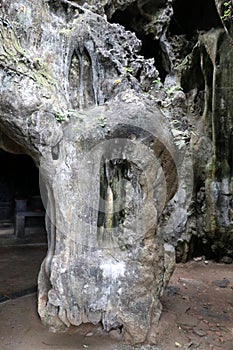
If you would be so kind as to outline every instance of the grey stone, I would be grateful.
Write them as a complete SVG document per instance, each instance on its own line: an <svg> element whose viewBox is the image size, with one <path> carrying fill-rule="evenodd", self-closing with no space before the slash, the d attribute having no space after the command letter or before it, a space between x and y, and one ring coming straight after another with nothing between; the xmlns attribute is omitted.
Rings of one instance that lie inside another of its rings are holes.
<svg viewBox="0 0 233 350"><path fill-rule="evenodd" d="M202 330L198 329L194 329L196 330L193 330L193 333L199 336L199 337L203 337L207 335L207 333Z"/></svg>
<svg viewBox="0 0 233 350"><path fill-rule="evenodd" d="M219 287L222 288L226 288L230 282L228 279L224 278L222 280L218 280L214 281L214 284Z"/></svg>
<svg viewBox="0 0 233 350"><path fill-rule="evenodd" d="M192 237L198 237L219 257L233 257L232 238L232 190L231 181L232 117L231 74L218 68L219 64L232 70L232 53L228 29L226 25L195 33L188 43L184 34L173 36L171 24L173 11L171 0L165 0L158 4L150 0L108 0L75 2L66 0L33 2L25 0L22 7L16 0L4 0L1 4L0 33L2 39L0 45L0 147L10 152L29 154L40 169L41 191L47 211L48 253L41 267L39 278L39 313L42 321L54 331L65 331L72 325L90 322L96 325L101 322L105 331L124 329L125 339L137 344L147 340L155 343L155 335L162 307L160 300L175 266L175 246L178 260L185 261L192 255ZM127 11L130 26L140 37L159 41L161 62L155 62L153 57L146 59L140 54L142 43L135 34L117 23L110 23L117 11ZM158 66L163 68L164 80L159 77ZM193 324L193 319L185 321Z"/></svg>
<svg viewBox="0 0 233 350"><path fill-rule="evenodd" d="M183 326L192 328L197 326L198 322L198 320L194 317L190 315L186 314L181 314L183 315L180 315L177 321L178 324Z"/></svg>
<svg viewBox="0 0 233 350"><path fill-rule="evenodd" d="M159 76L152 59L146 60L138 54L141 44L136 36L119 25L108 23L105 18L93 12L91 8L71 4L73 11L68 22L62 7L41 1L37 4L26 1L23 7L18 9L18 2L5 1L2 10L10 26L2 19L0 29L3 40L0 46L0 62L5 68L0 71L1 77L6 83L2 85L0 100L1 107L0 128L4 137L4 147L9 150L18 143L23 151L31 155L40 169L41 192L46 210L46 227L48 234L48 253L41 267L38 283L38 310L43 323L53 331L65 331L72 325L90 322L96 325L101 322L106 331L123 327L125 338L134 343L143 343L156 328L161 312L160 298L174 269L175 259L175 250L160 238L155 236L159 214L177 191L177 170L183 157L173 141L169 122L158 109L154 100L143 94L143 88ZM12 28L16 8L24 19L16 18L17 26ZM32 20L36 30L30 31ZM14 140L14 144L9 145L8 138ZM11 53L15 57L10 61Z"/></svg>

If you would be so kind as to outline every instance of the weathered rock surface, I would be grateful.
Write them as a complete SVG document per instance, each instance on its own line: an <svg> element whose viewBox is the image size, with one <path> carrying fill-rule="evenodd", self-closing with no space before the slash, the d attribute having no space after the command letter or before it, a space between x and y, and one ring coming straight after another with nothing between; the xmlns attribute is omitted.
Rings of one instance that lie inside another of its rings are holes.
<svg viewBox="0 0 233 350"><path fill-rule="evenodd" d="M71 7L68 20L62 8L41 2L34 4L27 2L22 6L17 3L4 1L2 5L1 36L1 78L3 83L1 89L1 132L31 155L40 167L42 195L47 209L48 252L39 274L39 313L43 322L55 331L63 331L72 325L77 326L84 322L101 323L106 330L119 329L125 334L125 339L134 343L140 343L152 339L161 313L160 298L174 268L175 254L173 247L156 238L157 219L167 202L177 192L178 180L178 169L184 157L174 144L168 121L157 108L154 101L141 93L159 76L152 61L137 55L141 43L134 34L127 32L120 25L110 24L102 17L86 9ZM1 138L5 148L11 151L9 144Z"/></svg>
<svg viewBox="0 0 233 350"><path fill-rule="evenodd" d="M101 323L106 330L124 327L126 339L137 343L145 341L157 324L161 310L159 299L174 268L174 248L155 237L158 213L176 190L176 169L171 153L165 154L172 145L169 135L165 130L166 123L163 116L157 111L150 111L150 104L139 95L128 91L117 96L109 105L99 106L83 112L83 122L71 120L63 132L63 137L58 146L57 158L49 163L47 159L41 161L41 170L45 183L49 189L50 217L53 225L50 229L51 242L47 258L42 266L39 278L39 311L43 321L59 331L63 326L78 325L84 322ZM153 151L155 144L162 141L160 145L160 160L164 159L164 173ZM171 173L173 181L166 190ZM105 116L104 125L101 115Z"/></svg>
<svg viewBox="0 0 233 350"><path fill-rule="evenodd" d="M0 5L0 79L0 125L1 147L11 152L29 154L40 168L42 195L47 207L48 252L39 274L39 313L43 322L55 331L65 331L68 327L86 322L101 323L106 330L119 329L131 343L156 342L156 329L161 311L160 298L174 269L175 251L171 243L176 246L178 260L186 260L201 244L201 252L219 259L233 257L232 238L232 128L231 111L232 73L231 24L220 19L221 7L210 1L210 18L204 24L195 10L188 23L183 15L184 2L167 0L156 3L148 0L128 1L32 1L26 0L23 5L15 1L3 0Z"/></svg>

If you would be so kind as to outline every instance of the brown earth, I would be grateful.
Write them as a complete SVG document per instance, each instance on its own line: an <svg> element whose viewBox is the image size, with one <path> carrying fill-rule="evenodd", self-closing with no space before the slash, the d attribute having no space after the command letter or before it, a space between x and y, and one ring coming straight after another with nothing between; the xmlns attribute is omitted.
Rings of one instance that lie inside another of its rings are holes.
<svg viewBox="0 0 233 350"><path fill-rule="evenodd" d="M204 261L195 262L195 261L178 265L177 266L163 299L163 312L160 323L160 330L159 342L162 346L164 350L185 349L210 350L233 350L233 266Z"/></svg>
<svg viewBox="0 0 233 350"><path fill-rule="evenodd" d="M233 266L216 263L202 260L203 261L194 261L184 264L178 264L163 298L163 311L158 330L158 342L156 350L173 350L177 349L186 350L192 349L203 350L233 350ZM111 335L103 334L100 327L96 328L90 325L86 325L78 329L71 329L69 334L52 334L42 325L36 311L36 293L34 293L39 266L46 252L46 245L30 244L29 240L21 244L14 240L14 244L9 245L9 239L7 244L0 246L0 302L0 350L78 350L82 349L95 350L124 350L128 348L120 341L112 338L116 336L113 331ZM32 293L26 296L20 296L27 293ZM3 242L0 234L0 244Z"/></svg>

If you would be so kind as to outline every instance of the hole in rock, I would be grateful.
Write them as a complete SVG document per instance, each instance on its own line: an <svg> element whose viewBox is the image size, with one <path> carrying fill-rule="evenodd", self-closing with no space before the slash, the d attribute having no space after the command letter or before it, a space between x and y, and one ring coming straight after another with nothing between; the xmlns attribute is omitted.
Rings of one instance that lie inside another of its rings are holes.
<svg viewBox="0 0 233 350"><path fill-rule="evenodd" d="M192 235L191 240L188 242L185 241L179 242L176 248L176 262L179 263L183 262L183 263L193 259L193 258L200 257L205 257L205 259L215 259L215 257L211 251L210 245L209 242L205 243L203 242L203 238L196 235Z"/></svg>
<svg viewBox="0 0 233 350"><path fill-rule="evenodd" d="M209 249L208 252L203 242L202 238L195 235L192 235L192 236L191 240L189 244L190 248L188 256L188 260L190 260L195 257L206 256L206 258L210 258L211 254Z"/></svg>
<svg viewBox="0 0 233 350"><path fill-rule="evenodd" d="M208 30L214 27L222 27L222 24L216 9L214 0L204 0L206 1L198 0L191 0L189 1L185 0L176 0L173 5L173 9L174 13L171 20L169 29L172 36L173 35L186 34L191 37L197 30Z"/></svg>
<svg viewBox="0 0 233 350"><path fill-rule="evenodd" d="M28 205L34 208L38 204L39 207L41 207L41 201L40 204L38 198L40 194L39 187L39 172L33 161L29 156L21 154L20 155L16 154L9 153L1 149L0 150L0 160L1 164L0 177L0 202L5 204L6 209L4 210L2 209L0 213L0 220L12 220L14 215L15 204L15 200L20 199L28 199Z"/></svg>
<svg viewBox="0 0 233 350"><path fill-rule="evenodd" d="M200 63L201 58L200 57L200 52L196 50L192 60L192 64L190 65L189 69L185 70L181 78L181 85L185 93L189 92L191 90L196 88L200 91L204 91L205 89L205 82L202 69ZM209 81L209 73L208 75L208 83L212 84L211 83L211 81L212 77L211 76ZM209 63L207 62L208 58L206 56L205 66Z"/></svg>
<svg viewBox="0 0 233 350"><path fill-rule="evenodd" d="M47 250L47 245L44 224L44 209L41 201L39 187L39 172L33 161L29 156L22 154L13 154L0 149L0 160L1 164L0 171L0 302L17 298L24 295L34 293L37 288L37 277L40 266ZM23 234L22 236L22 224L17 221L20 216L21 220L24 216ZM16 229L16 222L18 225Z"/></svg>
<svg viewBox="0 0 233 350"><path fill-rule="evenodd" d="M136 36L142 41L142 47L139 53L147 59L150 58L155 58L155 64L156 68L159 72L161 80L164 81L166 75L169 71L170 67L168 61L170 60L166 59L166 55L162 48L159 40L154 40L152 35L145 35L144 28L143 28L146 22L138 8L136 3L133 3L124 10L117 10L113 15L110 20L111 23L117 23L125 27L125 29L130 31L135 32ZM158 3L155 7L153 4L153 12L156 12L156 9L158 9Z"/></svg>
<svg viewBox="0 0 233 350"><path fill-rule="evenodd" d="M150 58L154 58L156 69L158 70L162 83L165 79L170 70L170 62L165 51L165 50L162 49L162 45L159 40L154 40L152 36L153 35L148 35L144 36L139 37L142 41L142 46L140 52L140 54L146 58L146 59Z"/></svg>
<svg viewBox="0 0 233 350"><path fill-rule="evenodd" d="M49 6L52 13L53 13L57 16L63 18L63 20L67 21L72 20L75 8L67 4L54 0L50 0L49 2Z"/></svg>
<svg viewBox="0 0 233 350"><path fill-rule="evenodd" d="M127 160L123 159L113 159L111 160L103 160L101 165L100 172L100 200L98 218L97 226L103 230L109 230L120 225L124 220L125 213L124 212L125 207L126 191L126 181L130 181L131 177L131 164Z"/></svg>

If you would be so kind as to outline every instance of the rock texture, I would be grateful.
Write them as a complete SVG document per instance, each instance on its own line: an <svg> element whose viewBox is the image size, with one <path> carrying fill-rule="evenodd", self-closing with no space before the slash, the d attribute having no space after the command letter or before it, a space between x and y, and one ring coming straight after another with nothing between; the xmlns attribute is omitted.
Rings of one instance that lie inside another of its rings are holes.
<svg viewBox="0 0 233 350"><path fill-rule="evenodd" d="M175 251L173 247L156 238L157 219L163 208L176 192L178 184L178 169L183 160L183 155L174 144L169 123L157 108L153 99L143 95L143 90L148 90L154 79L159 77L152 59L146 60L137 54L141 45L135 34L125 31L121 25L108 23L106 19L86 8L72 4L65 10L62 4L44 3L33 4L26 2L22 5L5 1L2 5L1 34L2 38L1 51L1 131L4 135L1 146L10 151L17 145L33 158L40 168L42 194L47 210L48 253L42 265L39 277L39 313L43 322L55 331L63 331L72 325L77 326L84 322L101 323L106 330L119 329L128 341L139 343L152 339L161 313L160 298L174 268ZM8 138L12 140L12 148Z"/></svg>
<svg viewBox="0 0 233 350"><path fill-rule="evenodd" d="M159 298L167 283L174 267L174 248L155 237L159 211L176 191L176 167L171 153L166 153L172 143L169 133L164 130L166 123L163 116L157 110L150 111L151 104L141 96L129 91L119 95L108 105L94 107L82 113L82 122L72 119L63 131L63 137L57 146L56 157L49 164L47 159L41 162L41 172L48 191L51 225L48 221L48 231L50 235L50 244L48 254L42 266L39 278L39 311L43 321L56 331L72 325L78 325L84 322L102 323L105 330L124 329L126 339L136 343L144 342L156 328L161 310ZM159 149L160 159L164 161L164 171L156 156Z"/></svg>
<svg viewBox="0 0 233 350"><path fill-rule="evenodd" d="M232 257L232 179L232 158L231 154L232 144L232 120L231 113L232 109L230 96L232 91L231 74L232 69L231 64L232 49L228 49L232 44L231 29L231 3L223 5L219 3L215 9L214 2L210 2L208 10L212 15L208 17L210 25L204 24L197 18L190 18L195 21L195 26L190 28L186 22L178 23L184 27L180 28L170 24L167 34L167 39L170 45L168 57L171 58L171 71L165 79L165 86L175 74L186 96L185 104L180 107L187 117L179 118L177 125L184 127L184 121L187 120L186 128L190 131L193 147L194 191L193 202L188 211L187 219L175 234L175 241L179 237L177 249L177 258L184 261L193 254L203 254L209 257L229 262ZM177 1L174 14L178 21L182 3ZM187 34L184 36L186 28L193 46L187 55ZM179 99L170 110L172 114L176 113L179 106ZM181 50L186 53L185 57L181 57ZM217 16L217 9L221 18L222 24ZM225 7L230 11L227 16Z"/></svg>
<svg viewBox="0 0 233 350"><path fill-rule="evenodd" d="M195 4L189 22L184 0L152 2L148 0L110 1L32 1L26 0L22 5L15 1L3 0L1 4L0 33L1 37L0 50L1 105L0 120L1 147L9 151L29 154L40 168L42 196L47 209L48 253L41 267L39 278L39 313L43 322L55 331L63 331L86 322L99 323L107 330L119 330L126 340L136 344L147 342L156 343L156 330L161 311L160 298L174 269L176 247L178 260L184 260L200 252L218 259L232 259L232 132L231 109L232 73L231 23L220 3L209 0L203 11L209 11L208 22L202 21Z"/></svg>

